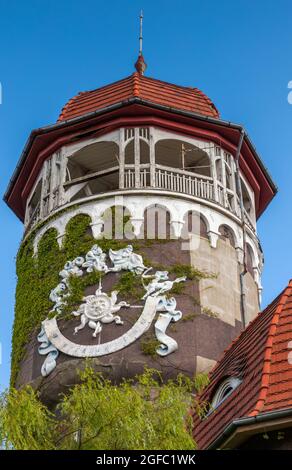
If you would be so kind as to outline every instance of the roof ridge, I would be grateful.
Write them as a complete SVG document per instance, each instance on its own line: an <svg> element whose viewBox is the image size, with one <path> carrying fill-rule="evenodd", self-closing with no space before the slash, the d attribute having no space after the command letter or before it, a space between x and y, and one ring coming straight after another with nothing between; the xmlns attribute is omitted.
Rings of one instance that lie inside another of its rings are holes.
<svg viewBox="0 0 292 470"><path fill-rule="evenodd" d="M174 87L177 88L182 88L191 92L191 91L198 90L198 88L190 86L176 84L171 82L159 79L145 75L141 76L142 80L149 80L151 81L163 83Z"/></svg>
<svg viewBox="0 0 292 470"><path fill-rule="evenodd" d="M292 280L290 280L288 285L285 289L282 294L271 321L269 331L267 338L265 349L263 370L262 371L262 376L259 394L258 399L253 410L249 414L249 416L255 416L259 414L264 405L267 394L270 375L271 363L272 350L274 338L276 334L278 323L279 323L280 315L286 303L292 288Z"/></svg>
<svg viewBox="0 0 292 470"><path fill-rule="evenodd" d="M133 79L133 96L135 97L139 97L140 93L140 86L139 88L140 82L140 74L138 72L134 72L132 75Z"/></svg>

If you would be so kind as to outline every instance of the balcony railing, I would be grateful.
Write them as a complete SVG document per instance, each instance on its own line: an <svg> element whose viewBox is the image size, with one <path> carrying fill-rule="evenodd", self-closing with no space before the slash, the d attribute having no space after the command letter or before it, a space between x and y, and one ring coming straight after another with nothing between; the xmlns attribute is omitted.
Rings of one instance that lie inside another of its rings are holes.
<svg viewBox="0 0 292 470"><path fill-rule="evenodd" d="M155 183L152 187L159 189L187 194L198 198L211 201L216 202L232 211L234 210L228 203L225 197L223 188L217 188L217 198L216 195L213 180L211 177L196 175L190 172L156 165L155 169L154 178ZM149 168L142 168L139 173L139 178L138 183L140 188L145 188L150 187L150 172ZM131 189L135 188L135 172L134 168L127 168L125 174L124 185L125 189Z"/></svg>
<svg viewBox="0 0 292 470"><path fill-rule="evenodd" d="M210 201L221 206L240 217L240 213L238 200L231 191L226 189L218 183L214 184L213 178L206 176L195 174L189 171L181 170L160 165L156 165L151 173L149 165L141 165L137 173L133 165L126 165L124 172L123 187L119 178L119 168L117 167L97 172L74 179L64 184L65 196L64 204L77 200L85 196L78 195L81 189L87 196L108 192L120 189L140 189L147 188L157 189L190 195L196 198ZM38 204L31 216L26 229L28 230L40 220L40 204ZM250 217L245 210L245 222L254 230L254 225ZM44 209L41 213L45 214Z"/></svg>

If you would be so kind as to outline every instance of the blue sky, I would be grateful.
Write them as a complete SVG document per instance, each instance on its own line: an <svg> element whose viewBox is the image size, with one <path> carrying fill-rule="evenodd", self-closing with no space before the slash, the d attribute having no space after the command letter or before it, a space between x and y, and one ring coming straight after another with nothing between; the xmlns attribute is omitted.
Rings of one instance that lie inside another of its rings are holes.
<svg viewBox="0 0 292 470"><path fill-rule="evenodd" d="M291 26L292 2L287 0L269 1L265 0L210 0L206 2L195 0L142 0L136 1L50 0L0 0L0 80L3 90L3 102L0 106L0 192L3 194L30 131L34 128L55 122L60 110L67 100L78 92L98 87L124 77L132 73L138 50L138 17L140 8L144 8L144 54L148 67L146 75L179 84L198 87L210 96L220 110L222 118L245 125L251 138L279 188L278 194L258 223L258 230L265 254L264 289L264 306L276 296L292 277L291 218L292 184L291 178L292 106L287 102L288 83L292 78L292 30ZM0 340L2 345L2 364L0 368L0 389L8 385L9 377L11 330L13 319L15 276L15 257L22 233L22 225L4 203L0 201L1 282Z"/></svg>

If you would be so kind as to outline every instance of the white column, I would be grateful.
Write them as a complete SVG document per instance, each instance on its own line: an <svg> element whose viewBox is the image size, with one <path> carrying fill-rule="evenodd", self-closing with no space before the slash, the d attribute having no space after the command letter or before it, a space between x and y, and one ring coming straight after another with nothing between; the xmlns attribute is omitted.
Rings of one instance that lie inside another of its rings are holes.
<svg viewBox="0 0 292 470"><path fill-rule="evenodd" d="M64 186L66 179L66 171L68 160L68 158L62 148L61 150L60 148L60 156L61 160L60 173L59 192L59 204L60 206L64 204L65 202L65 191Z"/></svg>
<svg viewBox="0 0 292 470"><path fill-rule="evenodd" d="M55 186L56 172L56 153L54 153L51 158L51 162L50 181L50 186L49 205L49 213L52 211L53 207L53 190Z"/></svg>
<svg viewBox="0 0 292 470"><path fill-rule="evenodd" d="M222 173L223 195L224 193L224 207L228 207L227 203L227 199L226 182L226 170L224 156L224 152L221 148L221 157Z"/></svg>
<svg viewBox="0 0 292 470"><path fill-rule="evenodd" d="M155 187L155 147L154 130L151 126L150 128L150 143L149 141L150 149L150 185L151 187Z"/></svg>
<svg viewBox="0 0 292 470"><path fill-rule="evenodd" d="M44 180L46 173L46 166L47 162L45 161L43 164L43 166L41 172L41 176L42 184L41 188L40 205L40 218L41 220L44 216L43 211L43 202L45 186ZM27 205L27 211L28 209L28 203ZM27 224L29 221L30 220L27 220Z"/></svg>
<svg viewBox="0 0 292 470"><path fill-rule="evenodd" d="M217 246L217 244L220 234L219 232L215 232L210 230L209 232L208 230L208 235L210 243L210 245L212 248L216 248Z"/></svg>
<svg viewBox="0 0 292 470"><path fill-rule="evenodd" d="M124 134L124 130L125 129L121 128L119 134L119 188L122 189L124 188L125 170L125 151Z"/></svg>
<svg viewBox="0 0 292 470"><path fill-rule="evenodd" d="M219 199L218 196L218 189L217 180L216 167L215 160L216 162L215 150L215 146L210 143L211 148L206 150L206 153L208 153L210 161L211 172L212 180L213 178L214 197L214 198L217 203Z"/></svg>
<svg viewBox="0 0 292 470"><path fill-rule="evenodd" d="M92 231L93 237L96 239L100 238L104 224L104 222L102 218L98 217L97 219L93 219L95 220L90 224Z"/></svg>
<svg viewBox="0 0 292 470"><path fill-rule="evenodd" d="M170 226L172 230L172 234L170 234L174 236L174 238L180 238L182 231L183 225L184 227L184 222L180 220L172 220L174 219L170 220ZM171 238L173 238L172 236Z"/></svg>
<svg viewBox="0 0 292 470"><path fill-rule="evenodd" d="M135 178L135 188L140 188L140 151L139 132L139 128L135 128L134 135L134 150Z"/></svg>
<svg viewBox="0 0 292 470"><path fill-rule="evenodd" d="M236 167L234 157L232 154L232 182L234 195L234 199L235 211L237 216L240 217L240 208L237 191L236 178Z"/></svg>

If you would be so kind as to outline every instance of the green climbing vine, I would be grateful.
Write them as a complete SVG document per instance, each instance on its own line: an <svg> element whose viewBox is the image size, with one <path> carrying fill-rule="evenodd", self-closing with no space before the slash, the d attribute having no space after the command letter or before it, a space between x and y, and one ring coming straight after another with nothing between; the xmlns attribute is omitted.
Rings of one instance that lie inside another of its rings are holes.
<svg viewBox="0 0 292 470"><path fill-rule="evenodd" d="M75 257L80 253L88 251L92 244L92 237L89 232L90 217L83 215L76 215L67 225L63 247L60 251L57 241L57 233L55 229L49 229L43 236L38 245L38 252L37 256L33 257L33 236L27 238L21 246L17 256L16 271L18 280L16 290L15 318L13 330L12 345L11 384L14 386L20 363L25 351L25 346L31 336L36 333L35 328L39 328L40 324L48 315L52 305L49 299L49 293L59 282L59 272L63 267L66 261Z"/></svg>
<svg viewBox="0 0 292 470"><path fill-rule="evenodd" d="M33 243L35 232L25 239L18 252L16 269L18 280L16 291L15 318L14 322L12 344L11 385L15 385L21 361L24 357L26 344L36 335L41 323L49 314L52 304L49 298L49 293L59 283L59 273L67 260L71 260L78 256L83 255L91 248L94 242L90 226L91 220L88 215L80 214L71 219L67 225L61 250L57 242L57 233L55 229L49 229L42 237L38 245L38 255L33 257ZM169 265L157 265L147 258L144 250L157 243L157 240L115 240L104 238L98 241L99 246L106 252L111 248L115 250L126 247L129 243L133 245L135 252L142 254L145 264L153 266L155 270L167 270L175 276L186 276L189 281L195 281L214 276L207 273L202 272L188 265L181 264ZM97 284L101 273L91 273L81 278L70 278L70 295L62 314L66 316L80 303L86 287ZM122 273L114 287L127 299L140 299L143 290L140 280L131 273ZM180 294L185 292L186 286L182 283L174 285L171 294ZM128 223L128 215L123 218L123 224ZM153 343L149 349L154 348ZM115 221L113 217L113 225Z"/></svg>

